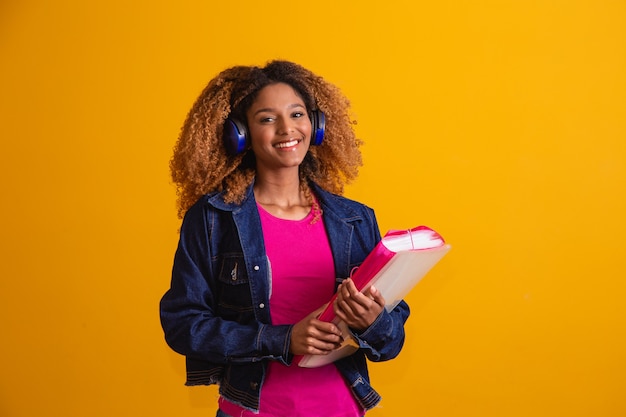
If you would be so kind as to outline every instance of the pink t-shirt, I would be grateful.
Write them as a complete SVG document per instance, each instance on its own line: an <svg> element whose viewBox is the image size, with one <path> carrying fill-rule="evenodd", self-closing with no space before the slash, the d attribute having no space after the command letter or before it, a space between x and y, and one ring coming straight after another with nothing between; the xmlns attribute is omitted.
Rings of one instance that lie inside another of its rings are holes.
<svg viewBox="0 0 626 417"><path fill-rule="evenodd" d="M271 277L270 311L272 323L276 325L296 323L327 302L334 293L335 273L332 254L323 221L313 222L312 211L306 218L296 221L276 218L259 205L265 248L270 261ZM355 417L364 415L364 410L357 402L345 380L333 364L317 368L301 368L295 364L288 366L272 361L269 365L265 380L261 388L260 409L258 414L242 408L220 397L220 409L231 416L280 417Z"/></svg>

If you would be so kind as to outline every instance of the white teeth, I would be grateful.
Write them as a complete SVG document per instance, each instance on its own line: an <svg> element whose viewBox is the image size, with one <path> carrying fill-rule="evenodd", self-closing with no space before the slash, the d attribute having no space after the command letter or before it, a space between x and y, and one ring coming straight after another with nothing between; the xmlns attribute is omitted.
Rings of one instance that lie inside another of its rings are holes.
<svg viewBox="0 0 626 417"><path fill-rule="evenodd" d="M287 142L282 142L275 145L274 146L278 148L285 148L295 146L300 141L296 140L292 140Z"/></svg>

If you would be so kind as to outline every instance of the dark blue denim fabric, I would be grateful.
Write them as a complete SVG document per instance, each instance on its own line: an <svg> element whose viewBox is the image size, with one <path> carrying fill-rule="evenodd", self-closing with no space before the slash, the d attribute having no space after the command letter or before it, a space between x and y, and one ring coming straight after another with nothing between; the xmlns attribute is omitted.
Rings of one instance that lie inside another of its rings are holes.
<svg viewBox="0 0 626 417"><path fill-rule="evenodd" d="M218 193L205 196L187 211L181 227L179 244L175 255L170 289L164 295L160 304L161 321L167 343L175 351L186 356L187 385L220 384L220 395L250 410L258 410L260 389L264 379L268 361L275 360L290 366L294 356L289 353L291 325L271 326L269 303L271 288L271 272L265 251L260 220L251 186L242 204L226 204ZM335 264L337 284L350 275L350 271L360 264L381 238L373 210L357 202L326 192L313 184L313 190L320 202ZM384 311L367 330L356 336L362 348L354 354L336 362L336 366L349 383L358 401L368 410L382 399L370 385L366 360L383 361L398 356L404 341L404 324L409 314L408 304L401 302L392 312Z"/></svg>

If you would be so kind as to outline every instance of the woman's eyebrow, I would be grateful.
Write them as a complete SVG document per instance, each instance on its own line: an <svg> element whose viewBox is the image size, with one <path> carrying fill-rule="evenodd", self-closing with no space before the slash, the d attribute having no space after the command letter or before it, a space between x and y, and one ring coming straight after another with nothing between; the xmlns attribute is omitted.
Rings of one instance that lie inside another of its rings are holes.
<svg viewBox="0 0 626 417"><path fill-rule="evenodd" d="M277 110L273 108L262 108L255 111L253 115L256 115L260 113L267 112L274 112ZM299 108L303 108L304 110L305 106L303 104L297 103L295 103L290 105L286 108L290 109Z"/></svg>

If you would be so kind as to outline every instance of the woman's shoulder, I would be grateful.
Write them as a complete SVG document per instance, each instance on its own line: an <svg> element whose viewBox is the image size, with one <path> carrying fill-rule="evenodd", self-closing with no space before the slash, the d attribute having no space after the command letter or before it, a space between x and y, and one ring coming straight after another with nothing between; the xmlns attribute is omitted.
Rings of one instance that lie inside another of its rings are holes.
<svg viewBox="0 0 626 417"><path fill-rule="evenodd" d="M204 194L199 197L194 204L193 204L188 208L187 213L194 213L201 212L207 209L207 207L211 205L210 202L216 198L220 199L219 198L220 192L212 192L210 193Z"/></svg>
<svg viewBox="0 0 626 417"><path fill-rule="evenodd" d="M200 221L204 221L205 218L219 211L229 210L232 211L235 206L224 202L223 197L223 193L219 192L212 192L203 195L198 198L195 203L190 206L186 211L183 218L183 223L190 223L188 222L196 223Z"/></svg>
<svg viewBox="0 0 626 417"><path fill-rule="evenodd" d="M373 216L374 210L367 205L359 201L340 195L332 193L317 186L316 191L322 205L328 208L332 208L333 210L343 212L349 217L351 212L354 215L364 215L368 217Z"/></svg>
<svg viewBox="0 0 626 417"><path fill-rule="evenodd" d="M247 195L243 202L227 202L225 199L225 191L213 191L200 196L196 201L188 210L203 211L210 210L231 211L235 210L241 207L247 199Z"/></svg>

